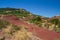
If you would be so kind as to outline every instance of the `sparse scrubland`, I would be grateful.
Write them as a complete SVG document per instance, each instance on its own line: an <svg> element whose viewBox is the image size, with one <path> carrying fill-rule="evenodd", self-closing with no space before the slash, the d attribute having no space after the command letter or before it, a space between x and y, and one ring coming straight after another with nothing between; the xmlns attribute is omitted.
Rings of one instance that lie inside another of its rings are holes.
<svg viewBox="0 0 60 40"><path fill-rule="evenodd" d="M19 26L12 24L11 24L8 22L4 20L0 20L1 21L0 24L4 26L0 26L0 29L2 33L1 36L0 40L37 40L38 38L39 37L35 37L32 33L27 31L26 27L21 25ZM5 23L6 23L6 24L5 25ZM8 23L9 23L9 24L8 25Z"/></svg>
<svg viewBox="0 0 60 40"><path fill-rule="evenodd" d="M39 29L39 27L45 29L59 33L60 33L60 18L59 20L60 16L55 16L51 18L45 17L38 15L33 14L29 12L24 9L20 9L12 8L0 8L0 33L1 31L0 36L0 40L43 40L41 39L35 35L33 35L33 33L28 31L28 27L27 29L26 26L22 25L18 25L20 26L13 24L9 23L6 19L5 21L3 17L7 17L7 19L12 16L15 16L17 18L12 17L12 19L16 20L18 20L16 21L21 20L28 24L28 25L31 24L37 25L38 27ZM56 39L59 40L59 39L60 38ZM31 28L33 29L35 28ZM10 19L11 21L11 18ZM22 23L22 22L21 21L21 23ZM25 25L26 25L26 24L25 23ZM34 30L32 30L32 31L33 31ZM38 36L39 36L39 35L38 34Z"/></svg>
<svg viewBox="0 0 60 40"><path fill-rule="evenodd" d="M25 21L26 22L30 24L31 22L31 24L35 24L39 26L40 27L44 28L45 29L51 30L56 32L60 32L60 18L59 20L60 16L59 17L57 16L51 18L45 17L38 15L33 14L29 12L24 9L11 8L0 8L0 16L3 15L7 15L7 16L11 15L15 15L17 18L15 19L20 19Z"/></svg>

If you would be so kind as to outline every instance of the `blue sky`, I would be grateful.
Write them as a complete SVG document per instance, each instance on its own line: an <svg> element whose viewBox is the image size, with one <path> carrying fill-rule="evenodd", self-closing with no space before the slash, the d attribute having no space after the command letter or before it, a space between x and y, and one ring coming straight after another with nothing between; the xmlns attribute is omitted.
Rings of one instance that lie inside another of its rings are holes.
<svg viewBox="0 0 60 40"><path fill-rule="evenodd" d="M0 0L0 8L5 7L20 8L23 8L29 11L34 14L40 15L48 17L51 17L56 15L60 15L60 0Z"/></svg>

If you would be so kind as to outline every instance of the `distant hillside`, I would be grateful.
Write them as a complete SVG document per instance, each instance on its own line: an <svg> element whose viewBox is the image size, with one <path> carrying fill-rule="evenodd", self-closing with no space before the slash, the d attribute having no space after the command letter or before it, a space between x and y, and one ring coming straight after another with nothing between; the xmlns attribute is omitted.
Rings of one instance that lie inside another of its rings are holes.
<svg viewBox="0 0 60 40"><path fill-rule="evenodd" d="M12 8L0 8L0 14L12 14L24 17L31 16L35 16L33 17L37 16L39 16L41 15L36 15L31 13L28 11L24 9ZM41 17L42 17L43 16L41 16Z"/></svg>

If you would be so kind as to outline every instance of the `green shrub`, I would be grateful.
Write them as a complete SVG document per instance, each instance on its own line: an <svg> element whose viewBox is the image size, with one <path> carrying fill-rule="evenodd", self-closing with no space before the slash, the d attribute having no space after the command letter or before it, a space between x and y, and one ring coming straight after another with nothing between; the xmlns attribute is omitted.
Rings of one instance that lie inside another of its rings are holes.
<svg viewBox="0 0 60 40"><path fill-rule="evenodd" d="M9 22L8 22L4 20L0 20L0 30L3 28L7 27L8 24L9 26Z"/></svg>

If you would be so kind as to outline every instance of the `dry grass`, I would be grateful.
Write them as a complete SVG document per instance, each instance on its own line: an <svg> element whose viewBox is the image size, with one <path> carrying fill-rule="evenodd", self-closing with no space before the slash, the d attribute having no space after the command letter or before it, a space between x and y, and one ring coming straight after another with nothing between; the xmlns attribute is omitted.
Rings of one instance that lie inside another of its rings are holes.
<svg viewBox="0 0 60 40"><path fill-rule="evenodd" d="M15 29L11 29L14 27L12 25L8 25L10 26L6 26L8 27L3 29L3 34L5 38L5 40L33 40L37 40L35 36L35 38L36 39L34 39L34 37L32 33L27 31L24 26L20 26L21 30L16 31L11 34L9 33Z"/></svg>

